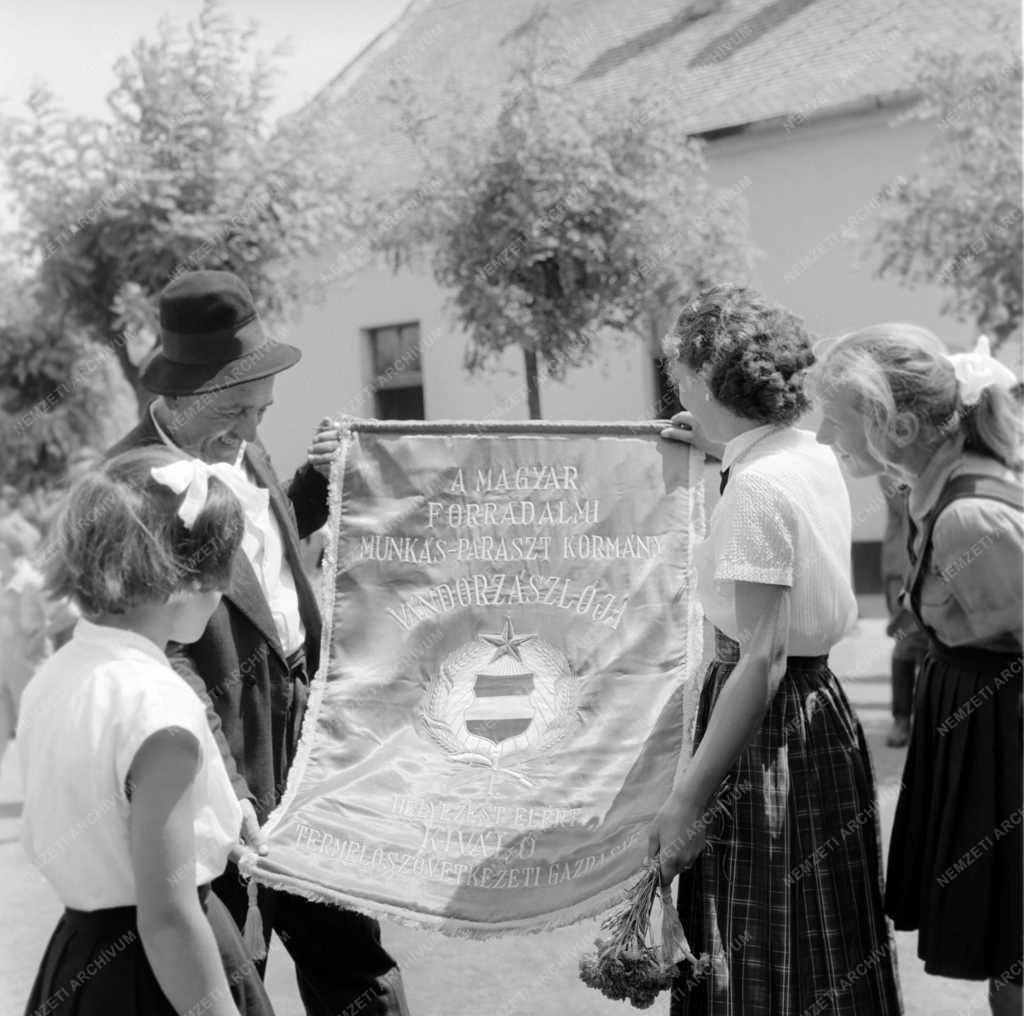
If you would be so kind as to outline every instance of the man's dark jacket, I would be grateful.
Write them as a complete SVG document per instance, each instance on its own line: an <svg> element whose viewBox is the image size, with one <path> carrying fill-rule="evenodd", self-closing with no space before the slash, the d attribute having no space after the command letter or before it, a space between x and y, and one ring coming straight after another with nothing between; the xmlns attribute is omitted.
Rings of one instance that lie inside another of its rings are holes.
<svg viewBox="0 0 1024 1016"><path fill-rule="evenodd" d="M252 798L261 824L280 799L298 739L309 687L303 682L293 682L268 604L248 559L240 550L235 556L230 584L199 642L171 653L172 662L206 703L210 723L238 798ZM320 651L321 621L316 598L300 558L299 541L321 527L327 520L327 480L308 464L298 469L287 488L282 488L260 443L247 443L245 461L251 476L270 492L270 506L280 528L284 554L293 575L305 637L307 671L311 678L316 672ZM108 452L108 457L139 446L163 443L148 412L139 424Z"/></svg>

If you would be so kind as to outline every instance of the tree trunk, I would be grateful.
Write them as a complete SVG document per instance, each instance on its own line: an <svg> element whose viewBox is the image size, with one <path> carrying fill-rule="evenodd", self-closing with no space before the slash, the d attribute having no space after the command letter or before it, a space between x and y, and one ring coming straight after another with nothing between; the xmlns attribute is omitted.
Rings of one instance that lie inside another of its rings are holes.
<svg viewBox="0 0 1024 1016"><path fill-rule="evenodd" d="M541 411L538 366L536 350L531 346L523 346L525 382L527 388L529 411L530 420L542 419Z"/></svg>
<svg viewBox="0 0 1024 1016"><path fill-rule="evenodd" d="M137 367L132 363L128 353L128 346L123 335L119 335L112 321L105 333L112 337L100 342L108 351L113 353L124 376L138 400L139 412L143 412L153 396L144 389L138 376L139 372Z"/></svg>
<svg viewBox="0 0 1024 1016"><path fill-rule="evenodd" d="M130 358L124 333L118 333L113 320L109 320L106 335L111 336L106 343L107 348L113 353L120 367L125 378L134 392L138 404L140 420L145 413L154 396L141 385L139 368Z"/></svg>

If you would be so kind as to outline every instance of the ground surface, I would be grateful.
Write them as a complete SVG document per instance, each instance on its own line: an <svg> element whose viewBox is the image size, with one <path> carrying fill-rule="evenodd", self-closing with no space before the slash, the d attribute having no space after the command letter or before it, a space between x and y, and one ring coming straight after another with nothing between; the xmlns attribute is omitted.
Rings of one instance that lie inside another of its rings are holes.
<svg viewBox="0 0 1024 1016"><path fill-rule="evenodd" d="M403 966L407 993L414 1016L466 1016L625 1016L634 1011L623 1003L609 1002L577 981L576 958L596 937L596 921L549 934L506 938L490 942L443 941L432 947L429 934L387 923L383 928L384 942ZM27 863L17 836L20 812L19 777L13 751L8 751L0 768L0 970L0 1016L20 1016L37 964L60 909L49 887L39 878L18 878ZM888 662L891 643L884 635L882 620L863 619L855 633L837 647L832 656L834 672L847 677L846 688L859 713L870 743L878 782L884 844L888 841L904 752L884 747L884 736L889 724ZM898 935L901 979L907 1016L961 1016L988 1011L982 984L927 977L916 955L916 934ZM275 943L269 964L268 983L278 1016L304 1016L287 954ZM662 1015L668 1009L656 1005L649 1013Z"/></svg>

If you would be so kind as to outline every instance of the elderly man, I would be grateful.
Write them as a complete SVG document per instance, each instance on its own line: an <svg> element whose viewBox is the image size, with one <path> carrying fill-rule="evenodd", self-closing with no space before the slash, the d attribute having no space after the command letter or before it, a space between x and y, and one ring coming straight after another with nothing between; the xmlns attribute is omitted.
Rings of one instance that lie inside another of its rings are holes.
<svg viewBox="0 0 1024 1016"><path fill-rule="evenodd" d="M260 824L280 799L299 738L310 678L318 665L321 625L315 595L301 565L299 542L327 520L327 476L339 435L323 420L304 464L285 487L279 482L258 437L258 425L273 401L274 376L299 361L300 350L267 337L243 280L228 272L198 271L182 275L167 286L160 297L161 346L142 371L142 384L158 396L139 425L107 454L147 444L162 442L206 461L234 464L238 473L234 488L246 512L246 530L227 590L200 641L175 653L173 662L207 703L210 721L243 809L243 840L265 853ZM266 940L275 929L295 962L300 992L309 1016L345 1013L401 1013L405 1011L399 970L381 944L379 924L365 916L260 887L259 902ZM247 912L247 891L234 864L213 885L241 928Z"/></svg>

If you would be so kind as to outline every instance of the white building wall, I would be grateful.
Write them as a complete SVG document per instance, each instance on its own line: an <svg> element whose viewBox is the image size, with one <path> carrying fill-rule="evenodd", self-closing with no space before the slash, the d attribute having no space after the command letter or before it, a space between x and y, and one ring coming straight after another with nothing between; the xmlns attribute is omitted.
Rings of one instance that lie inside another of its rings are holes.
<svg viewBox="0 0 1024 1016"><path fill-rule="evenodd" d="M880 320L909 320L933 329L950 344L964 346L975 337L970 327L941 317L939 290L909 290L874 275L877 257L869 244L879 217L869 206L880 188L912 175L935 127L914 121L893 125L897 113L878 111L805 124L793 130L754 131L715 141L708 148L713 179L724 188L748 177L744 192L749 204L752 241L764 254L758 265L756 284L768 295L801 314L816 334L835 334ZM444 295L426 274L368 269L349 282L330 286L322 305L308 307L292 329L292 340L304 350L304 360L278 380L275 406L263 426L264 437L282 472L299 462L319 417L345 409L356 416L372 416L375 405L367 387L373 380L365 329L416 320L421 326L426 415L431 419L528 418L520 353L515 350L485 375L470 376L461 366L466 337L452 328L444 309ZM599 364L571 372L564 384L543 380L541 408L546 419L635 419L648 416L656 397L649 350L640 339L608 341ZM878 541L884 528L884 513L876 480L850 481L857 541ZM828 248L809 268L792 267L823 242ZM844 228L847 218L860 216L860 221Z"/></svg>
<svg viewBox="0 0 1024 1016"><path fill-rule="evenodd" d="M756 284L762 292L801 315L814 334L833 336L880 321L909 321L934 330L948 345L965 347L977 337L970 326L941 315L942 294L938 288L911 290L874 274L879 258L872 242L879 220L876 195L884 186L900 187L898 177L912 178L936 129L933 124L915 120L896 122L900 114L890 109L807 123L788 132L782 128L744 133L708 145L712 179L721 186L733 186L745 176L752 239L763 255L757 265ZM876 479L847 480L854 507L854 541L880 540L885 527L885 511ZM808 268L798 266L804 256L818 258ZM819 419L815 415L802 424L813 429ZM860 221L846 225L851 216Z"/></svg>
<svg viewBox="0 0 1024 1016"><path fill-rule="evenodd" d="M444 307L444 294L427 275L370 268L345 283L328 286L323 303L308 306L291 327L289 341L303 349L303 360L293 369L279 376L275 386L275 405L260 428L263 438L283 473L300 460L320 417L345 411L358 418L374 415L372 387L374 376L366 329L414 321L420 322L425 410L428 419L529 419L523 376L523 357L518 350L509 351L487 371L473 376L463 367L466 334L452 325ZM594 363L571 372L564 384L544 378L541 383L541 408L545 419L633 420L649 414L655 400L653 367L637 338L608 339Z"/></svg>

